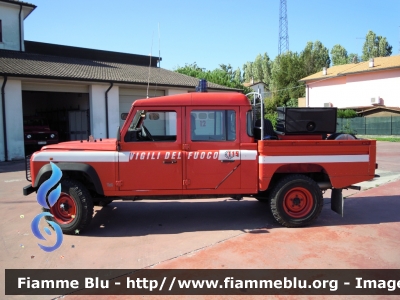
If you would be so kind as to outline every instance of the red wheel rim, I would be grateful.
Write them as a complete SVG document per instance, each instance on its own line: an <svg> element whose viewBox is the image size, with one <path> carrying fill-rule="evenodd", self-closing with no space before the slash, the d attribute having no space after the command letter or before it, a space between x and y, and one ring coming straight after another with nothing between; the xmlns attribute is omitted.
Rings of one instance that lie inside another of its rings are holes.
<svg viewBox="0 0 400 300"><path fill-rule="evenodd" d="M55 204L51 207L50 211L56 221L61 224L67 224L71 223L74 219L76 215L77 208L75 202L71 196L65 193L61 193L59 198Z"/></svg>
<svg viewBox="0 0 400 300"><path fill-rule="evenodd" d="M313 207L314 201L311 193L307 189L299 187L297 187L288 191L285 195L283 205L284 210L286 214L293 218L302 218L308 215L311 211Z"/></svg>

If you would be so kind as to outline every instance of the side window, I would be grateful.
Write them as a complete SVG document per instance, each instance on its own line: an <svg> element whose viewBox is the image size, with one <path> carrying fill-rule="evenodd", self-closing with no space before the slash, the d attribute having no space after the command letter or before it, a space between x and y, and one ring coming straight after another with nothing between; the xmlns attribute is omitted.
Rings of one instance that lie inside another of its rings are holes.
<svg viewBox="0 0 400 300"><path fill-rule="evenodd" d="M174 111L147 111L141 110L136 113L133 119L127 133L125 137L125 142L145 141L168 142L172 142L176 141L177 125L177 113Z"/></svg>
<svg viewBox="0 0 400 300"><path fill-rule="evenodd" d="M191 141L232 141L236 140L236 114L234 110L193 110L190 115L191 121Z"/></svg>

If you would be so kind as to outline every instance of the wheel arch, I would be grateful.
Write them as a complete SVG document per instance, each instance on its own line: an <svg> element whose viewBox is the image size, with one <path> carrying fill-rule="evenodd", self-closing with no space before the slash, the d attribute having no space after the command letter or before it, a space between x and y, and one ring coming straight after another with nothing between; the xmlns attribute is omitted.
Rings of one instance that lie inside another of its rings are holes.
<svg viewBox="0 0 400 300"><path fill-rule="evenodd" d="M93 185L93 189L100 195L104 195L103 187L102 186L101 181L95 169L90 165L83 163L54 163L59 167L63 173L63 177L67 176L72 178L76 178L78 173L87 180ZM33 187L37 188L46 180L50 177L52 171L50 163L42 166L37 175L34 182Z"/></svg>
<svg viewBox="0 0 400 300"><path fill-rule="evenodd" d="M330 177L328 173L322 165L316 164L300 164L287 164L283 165L276 169L270 180L268 184L268 189L264 190L272 190L279 181L286 177L291 175L298 174L304 175L314 180L317 184L321 184L321 188L325 189L328 187L332 186Z"/></svg>

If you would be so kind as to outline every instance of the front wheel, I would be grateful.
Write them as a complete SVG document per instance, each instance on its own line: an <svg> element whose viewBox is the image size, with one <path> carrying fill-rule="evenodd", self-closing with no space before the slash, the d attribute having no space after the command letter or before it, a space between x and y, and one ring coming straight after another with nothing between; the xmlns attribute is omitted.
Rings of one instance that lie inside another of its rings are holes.
<svg viewBox="0 0 400 300"><path fill-rule="evenodd" d="M93 213L93 203L90 194L83 184L78 181L69 179L63 179L61 182L61 193L59 198L55 204L50 209L44 209L44 211L49 212L54 216L52 217L46 217L48 220L55 221L61 228L64 234L76 234L87 227L91 221Z"/></svg>
<svg viewBox="0 0 400 300"><path fill-rule="evenodd" d="M322 192L315 181L304 175L297 174L285 177L276 186L271 195L271 210L274 217L281 225L288 227L300 227L308 225L314 221L320 215L323 205L323 199Z"/></svg>

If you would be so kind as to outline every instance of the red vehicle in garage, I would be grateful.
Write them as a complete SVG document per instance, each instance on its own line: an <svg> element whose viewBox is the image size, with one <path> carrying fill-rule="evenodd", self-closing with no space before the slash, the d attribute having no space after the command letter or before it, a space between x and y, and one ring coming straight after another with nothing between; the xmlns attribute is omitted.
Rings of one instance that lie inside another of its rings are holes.
<svg viewBox="0 0 400 300"><path fill-rule="evenodd" d="M24 144L27 146L38 146L42 147L44 145L53 144L58 143L58 132L50 129L47 120L39 116L30 116L28 117L24 117Z"/></svg>
<svg viewBox="0 0 400 300"><path fill-rule="evenodd" d="M31 184L23 188L24 196L34 192L50 177L52 170L49 162L55 163L62 171L61 196L50 210L54 220L60 225L64 233L72 233L87 227L93 215L93 205L106 204L115 199L131 200L150 199L213 197L230 196L236 198L248 196L267 202L276 221L287 227L305 226L313 222L321 212L323 205L322 191L332 189L332 209L342 215L343 211L342 189L352 187L357 183L374 178L376 163L376 141L367 140L336 134L336 109L282 108L279 113L278 132L274 131L267 120L262 121L257 115L263 115L263 107L255 100L252 104L245 95L238 93L189 93L149 99L137 100L133 105L122 128L118 131L117 138L67 142L46 146L31 156L30 163Z"/></svg>

